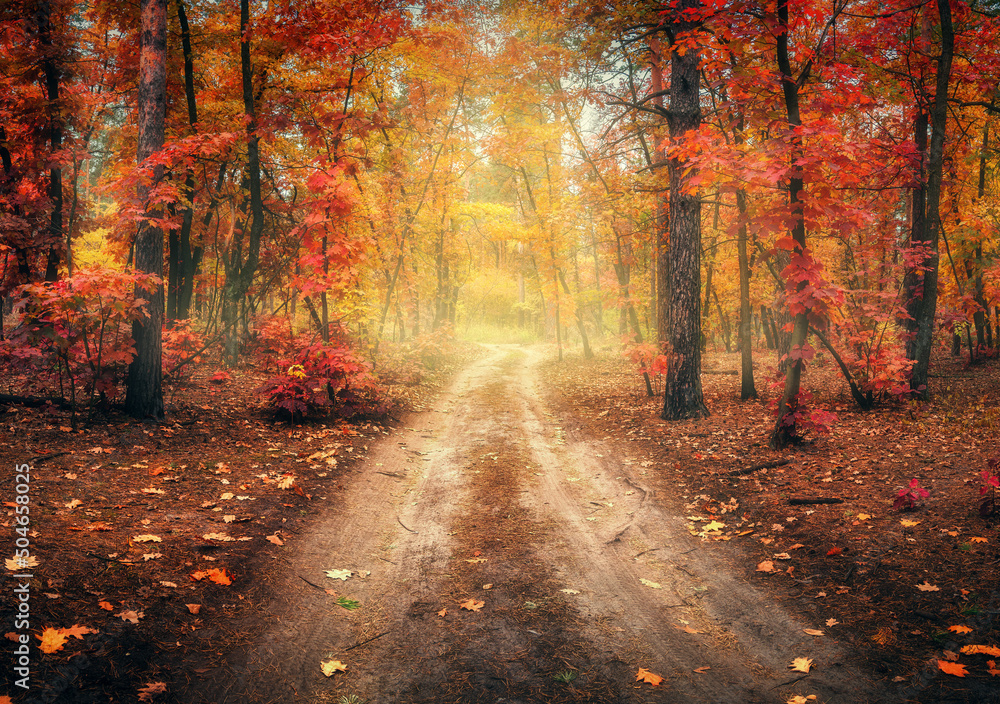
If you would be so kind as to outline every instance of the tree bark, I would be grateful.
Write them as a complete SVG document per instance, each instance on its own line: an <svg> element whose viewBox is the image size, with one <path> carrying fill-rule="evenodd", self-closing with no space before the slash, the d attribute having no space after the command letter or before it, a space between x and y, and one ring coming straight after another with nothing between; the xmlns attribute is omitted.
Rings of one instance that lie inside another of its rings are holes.
<svg viewBox="0 0 1000 704"><path fill-rule="evenodd" d="M938 272L939 268L938 239L941 227L940 204L943 170L943 162L948 106L948 91L954 48L954 33L949 0L937 0L941 31L941 52L938 59L934 103L930 117L931 137L927 160L926 214L924 220L925 235L922 240L930 250L924 264L927 269L922 275L922 293L915 321L916 333L908 358L914 361L910 382L911 389L921 398L926 399L930 396L927 385L938 292Z"/></svg>
<svg viewBox="0 0 1000 704"><path fill-rule="evenodd" d="M139 86L138 93L138 125L137 160L141 164L163 147L166 105L166 0L140 0L141 25ZM146 298L148 317L133 323L135 355L129 367L125 403L126 412L134 418L152 418L160 421L164 416L162 389L162 359L163 287L161 283L152 290L136 288L136 296ZM161 216L158 208L147 212L148 219L142 222L135 244L135 265L137 270L163 277L163 231L150 221ZM143 203L148 201L151 189L141 184L138 188L139 201ZM162 167L157 167L154 172L153 187L163 177Z"/></svg>
<svg viewBox="0 0 1000 704"><path fill-rule="evenodd" d="M780 27L777 39L777 57L792 147L791 159L793 166L788 182L788 198L794 221L791 234L798 254L806 249L806 232L802 201L804 185L801 169L794 166L802 151L801 137L796 130L802 124L799 109L799 84L791 70L788 44L790 27L789 23L788 0L779 0L777 10ZM769 445L774 449L781 449L800 438L791 415L800 388L804 362L800 357L790 361L785 370L785 385L778 407L778 413ZM805 311L795 315L789 350L793 351L805 344L808 332L808 316ZM800 291L807 282L799 283Z"/></svg>
<svg viewBox="0 0 1000 704"><path fill-rule="evenodd" d="M752 312L750 298L750 271L747 248L747 239L748 235L745 217L747 207L745 191L737 190L736 197L741 224L737 236L738 259L740 286L740 322L739 341L741 357L741 400L754 399L758 397L753 372L753 364L751 332L751 324Z"/></svg>
<svg viewBox="0 0 1000 704"><path fill-rule="evenodd" d="M63 208L62 169L57 160L57 154L62 146L62 121L59 90L60 84L60 69L52 39L51 4L50 0L43 0L35 6L35 17L36 29L41 50L41 67L47 103L46 111L48 122L50 161L49 197L51 201L51 207L45 281L54 282L58 277L58 267L60 260L60 250L63 245Z"/></svg>
<svg viewBox="0 0 1000 704"><path fill-rule="evenodd" d="M669 360L665 384L663 419L670 420L706 417L709 413L704 401L701 380L701 206L699 194L688 186L692 171L685 160L672 156L668 161L670 180L670 239L669 246L671 270ZM688 132L698 129L701 123L699 53L689 46L684 53L674 50L671 55L671 81L668 125L672 144L680 142ZM677 34L696 31L697 24L679 15L686 10L700 8L700 0L682 0L677 5L678 19L672 24Z"/></svg>

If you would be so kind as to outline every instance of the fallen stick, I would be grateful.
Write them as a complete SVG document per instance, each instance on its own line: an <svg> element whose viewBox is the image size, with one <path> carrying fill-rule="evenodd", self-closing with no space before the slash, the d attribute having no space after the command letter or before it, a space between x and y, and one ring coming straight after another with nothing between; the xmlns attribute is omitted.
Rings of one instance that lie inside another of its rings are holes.
<svg viewBox="0 0 1000 704"><path fill-rule="evenodd" d="M840 498L824 497L805 497L803 498L792 498L788 499L788 504L793 505L829 504L839 504L844 502L844 500Z"/></svg>
<svg viewBox="0 0 1000 704"><path fill-rule="evenodd" d="M749 467L731 471L726 474L729 476L742 476L766 469L774 468L785 465L790 464L792 460L785 458L787 459L778 460L759 464Z"/></svg>

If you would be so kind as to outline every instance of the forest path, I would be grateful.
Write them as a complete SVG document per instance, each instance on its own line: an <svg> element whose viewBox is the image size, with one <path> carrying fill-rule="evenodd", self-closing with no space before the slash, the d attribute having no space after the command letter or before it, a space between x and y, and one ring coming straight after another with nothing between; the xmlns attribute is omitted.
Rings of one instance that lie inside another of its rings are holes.
<svg viewBox="0 0 1000 704"><path fill-rule="evenodd" d="M346 488L291 557L287 580L272 610L274 624L249 651L233 654L229 670L191 696L200 702L583 702L784 702L793 695L817 694L820 702L874 702L886 699L857 672L832 638L815 638L773 598L734 572L736 547L690 536L680 502L669 500L637 458L618 457L609 443L580 431L571 411L546 398L538 380L541 349L495 346L461 372L430 411L410 416L391 436L376 444L345 480ZM809 657L824 665L807 676L787 669L795 657ZM347 664L347 671L324 678L319 663L330 658ZM640 666L665 678L659 686L635 682ZM358 610L345 610L322 587L359 602ZM346 581L327 577L325 570L351 570ZM459 607L470 599L484 604L477 612Z"/></svg>

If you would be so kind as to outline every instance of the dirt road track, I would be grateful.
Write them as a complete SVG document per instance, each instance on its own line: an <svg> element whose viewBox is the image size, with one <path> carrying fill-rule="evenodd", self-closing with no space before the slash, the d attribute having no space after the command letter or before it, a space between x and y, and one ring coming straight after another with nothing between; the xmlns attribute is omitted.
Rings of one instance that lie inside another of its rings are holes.
<svg viewBox="0 0 1000 704"><path fill-rule="evenodd" d="M681 502L671 499L652 466L615 452L613 440L587 437L568 409L549 404L539 383L540 349L497 346L462 371L430 411L409 417L346 476L347 493L333 498L312 534L289 544L288 577L271 609L272 626L252 648L231 654L229 667L211 673L189 694L193 702L339 702L343 696L370 702L785 702L792 694L818 695L818 702L881 702L894 700L853 666L832 638L807 636L802 630L823 625L799 622L734 566L737 547L690 536ZM349 669L328 679L319 670L322 659L341 659ZM359 610L345 611L331 596L306 581L360 602ZM810 657L816 665L808 676L787 669L794 657ZM639 666L665 677L658 687L634 681ZM324 571L348 569L355 574L346 581L329 579ZM480 611L463 610L458 605L469 598L485 602Z"/></svg>

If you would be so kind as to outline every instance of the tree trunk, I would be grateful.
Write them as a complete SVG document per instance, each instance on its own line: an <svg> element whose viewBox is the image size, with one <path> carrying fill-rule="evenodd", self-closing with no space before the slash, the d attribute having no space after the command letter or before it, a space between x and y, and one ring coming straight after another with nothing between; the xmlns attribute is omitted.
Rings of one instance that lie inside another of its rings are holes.
<svg viewBox="0 0 1000 704"><path fill-rule="evenodd" d="M939 269L938 238L941 226L940 211L940 200L943 171L943 161L948 104L948 91L954 47L954 34L949 0L937 0L941 30L941 52L938 59L934 103L930 117L931 137L927 160L926 214L923 219L923 236L919 242L928 247L928 254L923 264L926 269L921 275L922 283L914 324L915 334L912 344L907 346L908 358L914 361L909 387L920 397L925 399L930 396L927 384L934 329L934 322L938 292L938 273Z"/></svg>
<svg viewBox="0 0 1000 704"><path fill-rule="evenodd" d="M683 160L671 157L668 161L670 180L670 236L669 249L671 270L669 360L665 383L663 419L670 420L706 417L709 413L704 403L701 381L701 270L701 205L699 195L688 186L693 169ZM687 133L698 129L701 123L699 53L689 47L685 53L674 51L671 56L670 116L668 122L671 142L679 143ZM697 24L683 18L674 22L675 33L688 33L696 30ZM700 0L680 0L676 12L700 8Z"/></svg>
<svg viewBox="0 0 1000 704"><path fill-rule="evenodd" d="M51 201L51 208L45 280L51 282L57 281L61 249L63 245L63 209L62 168L55 160L55 156L62 146L62 121L59 92L60 84L60 69L52 39L51 4L50 0L41 0L35 7L35 23L42 55L41 66L47 103L46 111L48 122L50 156L51 164L49 172L50 176L48 195Z"/></svg>
<svg viewBox="0 0 1000 704"><path fill-rule="evenodd" d="M138 119L137 159L140 164L163 147L166 104L166 0L140 0L141 25L139 86L137 111ZM162 389L162 357L163 287L162 283L153 290L136 289L136 295L148 300L147 309L148 317L134 323L135 355L129 367L125 403L126 412L134 418L152 418L160 421L164 416ZM163 276L163 231L144 219L137 235L135 245L135 265L137 270ZM140 184L138 188L139 201L143 203L148 201L150 189ZM162 167L157 167L153 179L153 186L163 176ZM159 218L160 213L155 209L147 213L150 219Z"/></svg>
<svg viewBox="0 0 1000 704"><path fill-rule="evenodd" d="M752 312L750 298L750 272L747 248L747 227L745 221L745 215L747 207L745 191L737 190L736 196L738 209L741 220L737 241L740 285L740 328L739 341L741 357L741 399L746 400L758 397L754 382L751 331L751 324Z"/></svg>
<svg viewBox="0 0 1000 704"><path fill-rule="evenodd" d="M801 136L795 131L802 124L799 109L799 85L792 73L789 58L789 30L788 0L779 0L777 8L779 27L777 39L777 61L780 74L792 148L791 161L793 165L788 182L788 198L794 221L791 233L797 255L806 249L806 232L802 201L804 183L801 169L794 165L802 153ZM772 449L781 449L800 438L792 415L800 389L804 360L799 356L786 365L784 390L778 406L777 418L770 442ZM789 346L790 351L795 351L806 343L808 331L808 312L801 312L794 316L794 325ZM800 291L806 284L803 280L798 286Z"/></svg>

